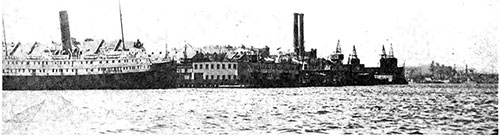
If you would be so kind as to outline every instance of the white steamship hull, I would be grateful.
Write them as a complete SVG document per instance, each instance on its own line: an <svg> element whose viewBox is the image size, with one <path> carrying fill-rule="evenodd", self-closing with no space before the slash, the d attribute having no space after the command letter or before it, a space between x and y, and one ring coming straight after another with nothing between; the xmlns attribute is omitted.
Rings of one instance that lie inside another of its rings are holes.
<svg viewBox="0 0 500 136"><path fill-rule="evenodd" d="M176 83L175 78L175 63L171 62L160 63L152 64L150 70L141 72L125 73L115 73L91 75L68 75L46 76L34 75L36 76L25 76L3 75L3 82L2 84L3 90L73 90L96 89L162 89L175 87Z"/></svg>

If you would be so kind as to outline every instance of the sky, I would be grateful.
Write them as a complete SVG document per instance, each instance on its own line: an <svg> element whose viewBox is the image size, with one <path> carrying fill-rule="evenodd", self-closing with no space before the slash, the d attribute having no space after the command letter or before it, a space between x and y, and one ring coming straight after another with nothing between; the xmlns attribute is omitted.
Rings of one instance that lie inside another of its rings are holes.
<svg viewBox="0 0 500 136"><path fill-rule="evenodd" d="M182 49L185 41L196 47L202 47L208 45L223 45L264 47L268 45L275 54L280 46L282 51L293 50L293 13L304 13L305 49L317 48L319 57L326 57L333 53L338 39L345 55L352 53L352 45L356 46L357 53L363 64L370 67L378 66L382 45L387 49L392 42L395 56L399 59L399 66L409 66L428 65L433 61L462 69L466 64L482 72L497 73L500 17L500 1L496 0L383 0L351 0L347 1L325 0L310 1L302 0L273 1L255 0L186 0L180 1L158 0L121 0L125 40L130 41L141 40L148 51L164 51L167 43L169 49ZM121 38L118 4L119 0L2 0L2 14L5 20L6 41L28 43L36 41L46 43L53 41L60 42L59 11L68 10L71 36L81 41L86 38L103 39L110 41Z"/></svg>

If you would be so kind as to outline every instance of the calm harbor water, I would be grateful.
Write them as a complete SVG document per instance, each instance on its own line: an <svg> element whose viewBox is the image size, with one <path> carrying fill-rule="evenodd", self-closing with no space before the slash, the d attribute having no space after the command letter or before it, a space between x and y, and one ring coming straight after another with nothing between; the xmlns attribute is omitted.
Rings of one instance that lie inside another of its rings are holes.
<svg viewBox="0 0 500 136"><path fill-rule="evenodd" d="M2 92L2 118L3 122L2 134L300 134L307 133L342 134L477 134L498 134L498 88L496 84L474 86L466 85L423 84L371 86L325 87L291 88L248 89L193 89L189 88L158 90L102 90L68 91L28 91Z"/></svg>

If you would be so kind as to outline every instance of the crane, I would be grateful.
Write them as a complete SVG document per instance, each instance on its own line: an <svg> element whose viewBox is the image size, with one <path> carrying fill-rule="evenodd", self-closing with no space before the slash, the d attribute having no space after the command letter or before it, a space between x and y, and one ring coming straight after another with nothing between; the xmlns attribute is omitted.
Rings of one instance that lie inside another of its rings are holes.
<svg viewBox="0 0 500 136"><path fill-rule="evenodd" d="M186 45L187 45L192 49L195 51L200 51L201 53L202 49L197 50L190 44L185 41Z"/></svg>
<svg viewBox="0 0 500 136"><path fill-rule="evenodd" d="M337 43L336 52L334 53L340 54L341 52L340 40L339 39Z"/></svg>
<svg viewBox="0 0 500 136"><path fill-rule="evenodd" d="M184 53L184 57L187 58L187 48L188 46L194 51L198 53L198 52L202 52L202 49L197 50L190 44L188 42L184 41L185 42Z"/></svg>
<svg viewBox="0 0 500 136"><path fill-rule="evenodd" d="M394 58L393 47L392 49L392 44L391 42L390 47L388 55L389 58Z"/></svg>

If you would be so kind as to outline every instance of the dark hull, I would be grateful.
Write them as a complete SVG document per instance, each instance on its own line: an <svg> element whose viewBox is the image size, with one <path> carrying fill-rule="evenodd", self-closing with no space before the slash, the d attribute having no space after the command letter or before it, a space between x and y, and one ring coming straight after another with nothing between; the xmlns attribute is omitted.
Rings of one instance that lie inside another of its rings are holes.
<svg viewBox="0 0 500 136"><path fill-rule="evenodd" d="M274 77L270 78L263 73L258 71L248 72L245 73L245 70L241 70L240 74L240 79L236 80L184 80L181 74L176 87L183 88L207 88L229 86L249 88L269 88L292 87L308 87L331 86L362 86L381 85L385 85L408 84L404 77L404 74L399 74L405 70L401 68L399 71L394 71L391 73L383 73L388 75L392 75L393 79L390 81L387 79L378 79L373 76L375 72L367 74L361 74L348 71L318 70L301 70L297 73L284 72L279 74L279 78ZM378 69L372 69L373 70L380 70Z"/></svg>
<svg viewBox="0 0 500 136"><path fill-rule="evenodd" d="M3 90L71 90L94 89L157 89L172 88L176 86L175 75L175 63L168 62L166 63L161 63L153 64L150 71L133 73L108 74L92 75L59 76L3 76L3 82L2 84Z"/></svg>

